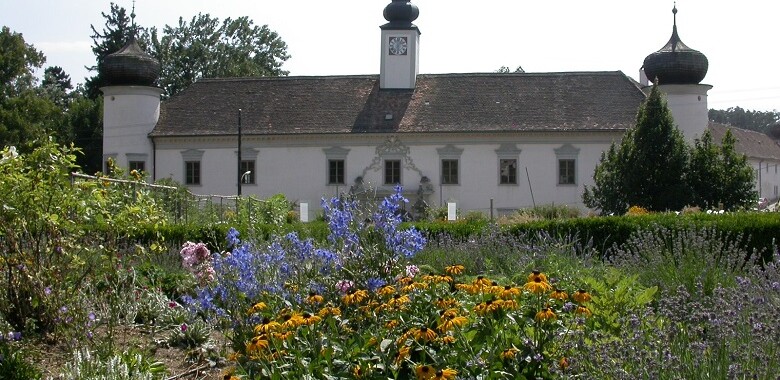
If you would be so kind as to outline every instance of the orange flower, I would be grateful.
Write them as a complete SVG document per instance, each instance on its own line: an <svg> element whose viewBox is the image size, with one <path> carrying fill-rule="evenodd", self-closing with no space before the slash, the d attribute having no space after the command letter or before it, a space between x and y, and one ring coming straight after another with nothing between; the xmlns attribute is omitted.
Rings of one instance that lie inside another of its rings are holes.
<svg viewBox="0 0 780 380"><path fill-rule="evenodd" d="M569 367L569 363L566 357L562 357L559 361L559 363L558 363L561 369L565 370Z"/></svg>
<svg viewBox="0 0 780 380"><path fill-rule="evenodd" d="M446 311L441 312L441 315L439 319L438 330L441 332L445 332L453 329L456 327L461 327L468 322L468 318L464 316L457 315L457 311L455 309L451 309Z"/></svg>
<svg viewBox="0 0 780 380"><path fill-rule="evenodd" d="M428 380L433 379L436 374L434 368L428 365L421 365L416 367L415 372L416 376L418 380Z"/></svg>
<svg viewBox="0 0 780 380"><path fill-rule="evenodd" d="M339 316L341 315L341 311L339 307L326 306L321 309L318 313L320 317L324 318L328 316Z"/></svg>
<svg viewBox="0 0 780 380"><path fill-rule="evenodd" d="M535 278L534 281L528 282L524 285L523 289L528 291L534 294L542 294L547 292L551 290L551 286L546 282L543 281L539 278Z"/></svg>
<svg viewBox="0 0 780 380"><path fill-rule="evenodd" d="M458 275L463 273L465 269L466 268L462 265L453 265L445 267L445 272L451 275Z"/></svg>
<svg viewBox="0 0 780 380"><path fill-rule="evenodd" d="M583 306L578 306L575 312L577 314L582 315L586 317L590 317L592 314L592 312L587 308Z"/></svg>
<svg viewBox="0 0 780 380"><path fill-rule="evenodd" d="M301 317L302 317L302 324L305 325L309 325L309 326L321 321L322 318L316 315L313 315L309 313L303 313Z"/></svg>
<svg viewBox="0 0 780 380"><path fill-rule="evenodd" d="M348 305L360 303L368 297L368 292L364 288L360 290L350 290L347 294L342 297L343 302Z"/></svg>
<svg viewBox="0 0 780 380"><path fill-rule="evenodd" d="M256 334L272 332L278 330L281 326L281 324L266 317L262 321L262 322L254 327L254 331Z"/></svg>
<svg viewBox="0 0 780 380"><path fill-rule="evenodd" d="M445 309L455 307L459 305L458 301L456 299L452 298L445 299L441 298L438 298L435 302L436 306L441 309Z"/></svg>
<svg viewBox="0 0 780 380"><path fill-rule="evenodd" d="M395 359L395 363L396 365L400 365L403 361L410 357L410 350L411 350L410 346L404 346L399 349L399 352Z"/></svg>
<svg viewBox="0 0 780 380"><path fill-rule="evenodd" d="M445 369L441 369L437 371L436 370L435 376L430 379L434 380L453 380L457 374L457 371L452 369L446 368Z"/></svg>
<svg viewBox="0 0 780 380"><path fill-rule="evenodd" d="M455 342L456 340L455 336L447 335L442 337L441 338L440 340L442 344L451 344Z"/></svg>
<svg viewBox="0 0 780 380"><path fill-rule="evenodd" d="M556 288L550 295L550 298L562 301L568 299L568 294L564 291L560 290Z"/></svg>
<svg viewBox="0 0 780 380"><path fill-rule="evenodd" d="M395 307L399 307L410 302L410 298L406 295L396 294L386 303L390 306Z"/></svg>
<svg viewBox="0 0 780 380"><path fill-rule="evenodd" d="M548 282L547 276L543 273L538 270L534 270L531 274L529 274L527 282L536 282L537 280L540 282Z"/></svg>
<svg viewBox="0 0 780 380"><path fill-rule="evenodd" d="M376 293L380 296L385 296L390 295L395 293L395 287L391 285L388 285L381 288Z"/></svg>
<svg viewBox="0 0 780 380"><path fill-rule="evenodd" d="M546 307L537 313L535 317L536 320L542 322L550 320L554 320L557 319L557 318L554 312L548 307Z"/></svg>
<svg viewBox="0 0 780 380"><path fill-rule="evenodd" d="M572 295L572 299L581 304L582 303L589 302L591 299L591 295L583 289L579 289Z"/></svg>
<svg viewBox="0 0 780 380"><path fill-rule="evenodd" d="M311 304L318 304L323 302L324 300L323 296L313 292L309 294L310 295L306 298L305 302Z"/></svg>
<svg viewBox="0 0 780 380"><path fill-rule="evenodd" d="M500 355L501 359L505 360L514 359L519 352L521 351L515 347L511 347L503 351Z"/></svg>
<svg viewBox="0 0 780 380"><path fill-rule="evenodd" d="M431 341L435 339L437 335L434 330L426 327L422 327L420 328L414 328L410 330L411 335L417 340L427 341Z"/></svg>
<svg viewBox="0 0 780 380"><path fill-rule="evenodd" d="M521 289L516 287L507 285L502 288L499 288L496 294L497 296L501 298L506 299L512 298L520 295L521 293Z"/></svg>

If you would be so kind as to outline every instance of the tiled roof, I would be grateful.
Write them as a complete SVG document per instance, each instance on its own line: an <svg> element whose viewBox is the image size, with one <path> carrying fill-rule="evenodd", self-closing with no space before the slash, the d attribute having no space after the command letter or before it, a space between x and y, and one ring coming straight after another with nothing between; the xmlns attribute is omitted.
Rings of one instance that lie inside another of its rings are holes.
<svg viewBox="0 0 780 380"><path fill-rule="evenodd" d="M159 121L151 136L188 136L236 134L238 109L242 109L242 132L246 134L362 133L540 131L624 130L634 125L637 109L645 96L632 80L620 71L609 72L444 74L419 75L415 90L379 90L379 75L356 76L247 78L199 80L181 93L163 103Z"/></svg>
<svg viewBox="0 0 780 380"><path fill-rule="evenodd" d="M708 127L712 134L714 143L720 144L727 130L731 129L732 135L736 138L735 150L746 155L750 158L780 160L780 145L768 135L760 132L750 130L742 129L729 125L712 122L710 122Z"/></svg>

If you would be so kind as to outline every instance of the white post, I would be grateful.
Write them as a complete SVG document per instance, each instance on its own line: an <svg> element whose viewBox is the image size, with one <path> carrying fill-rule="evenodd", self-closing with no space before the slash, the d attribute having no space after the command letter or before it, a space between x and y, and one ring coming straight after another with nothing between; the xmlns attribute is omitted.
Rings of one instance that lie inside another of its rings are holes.
<svg viewBox="0 0 780 380"><path fill-rule="evenodd" d="M304 202L300 203L300 208L299 213L301 223L302 222L307 222L309 221L309 217L308 212L309 212L308 208L308 204L309 203Z"/></svg>
<svg viewBox="0 0 780 380"><path fill-rule="evenodd" d="M448 207L448 221L455 221L456 219L456 203L454 202L449 202L447 203Z"/></svg>

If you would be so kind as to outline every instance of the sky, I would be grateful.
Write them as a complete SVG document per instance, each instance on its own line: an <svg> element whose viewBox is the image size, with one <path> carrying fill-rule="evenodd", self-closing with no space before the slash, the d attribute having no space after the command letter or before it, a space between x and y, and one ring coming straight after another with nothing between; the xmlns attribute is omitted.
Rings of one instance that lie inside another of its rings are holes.
<svg viewBox="0 0 780 380"><path fill-rule="evenodd" d="M420 74L492 72L503 66L514 68L521 65L526 72L621 71L636 80L645 57L665 45L671 35L673 22L672 1L646 0L482 0L478 1L444 0L412 0L421 10L415 23L420 29ZM137 23L146 27L176 25L180 16L187 20L200 13L220 18L247 16L259 25L267 25L287 43L291 58L282 65L292 76L378 74L380 61L380 25L386 23L381 13L390 0L136 0ZM709 93L709 108L720 109L738 106L746 109L765 111L780 110L780 75L777 22L780 11L780 2L764 0L725 1L721 0L677 0L678 33L685 44L705 54L709 61L709 71L702 83L714 86ZM85 77L92 75L83 67L96 64L91 49L91 24L101 31L105 22L100 12L110 12L109 1L89 0L0 0L0 25L7 26L47 56L46 66L62 66L74 83L83 83ZM117 4L131 10L133 0L114 0Z"/></svg>

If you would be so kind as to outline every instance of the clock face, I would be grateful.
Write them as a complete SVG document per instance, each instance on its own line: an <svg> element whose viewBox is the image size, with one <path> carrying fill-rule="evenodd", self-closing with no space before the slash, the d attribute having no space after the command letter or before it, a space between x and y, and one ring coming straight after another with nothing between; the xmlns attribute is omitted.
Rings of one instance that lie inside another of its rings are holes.
<svg viewBox="0 0 780 380"><path fill-rule="evenodd" d="M390 55L407 55L407 37L390 37L389 42L389 51Z"/></svg>

